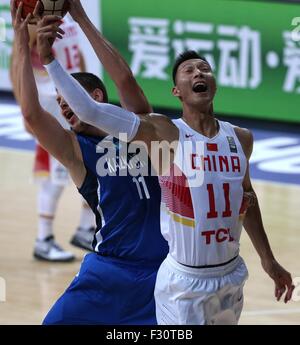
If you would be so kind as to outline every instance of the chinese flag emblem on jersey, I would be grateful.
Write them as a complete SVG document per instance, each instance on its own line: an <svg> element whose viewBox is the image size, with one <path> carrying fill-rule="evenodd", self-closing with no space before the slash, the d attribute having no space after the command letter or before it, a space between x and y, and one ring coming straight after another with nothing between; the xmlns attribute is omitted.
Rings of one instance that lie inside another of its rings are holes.
<svg viewBox="0 0 300 345"><path fill-rule="evenodd" d="M217 152L218 150L218 145L215 143L207 143L206 146L207 144L207 149L208 151L212 151Z"/></svg>

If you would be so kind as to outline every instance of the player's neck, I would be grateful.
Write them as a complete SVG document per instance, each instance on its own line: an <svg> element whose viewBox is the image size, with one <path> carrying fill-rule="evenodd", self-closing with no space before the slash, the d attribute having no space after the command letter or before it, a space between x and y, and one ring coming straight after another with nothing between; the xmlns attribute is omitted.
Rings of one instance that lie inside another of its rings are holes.
<svg viewBox="0 0 300 345"><path fill-rule="evenodd" d="M219 125L214 116L212 103L208 107L189 107L183 106L183 114L182 119L193 129L203 135L210 138L214 137L218 133L219 129Z"/></svg>

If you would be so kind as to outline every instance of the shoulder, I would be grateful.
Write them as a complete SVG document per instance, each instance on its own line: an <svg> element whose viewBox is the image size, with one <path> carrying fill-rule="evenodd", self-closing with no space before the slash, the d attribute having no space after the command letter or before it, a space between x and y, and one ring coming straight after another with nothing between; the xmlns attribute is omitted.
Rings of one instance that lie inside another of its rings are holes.
<svg viewBox="0 0 300 345"><path fill-rule="evenodd" d="M140 117L141 121L145 121L150 123L154 125L154 126L161 125L165 125L177 128L176 127L171 118L165 115L157 113L149 113L149 114L141 116Z"/></svg>
<svg viewBox="0 0 300 345"><path fill-rule="evenodd" d="M234 127L234 130L241 144L245 154L248 159L249 159L252 153L253 147L253 141L254 141L252 132L248 129L239 127Z"/></svg>
<svg viewBox="0 0 300 345"><path fill-rule="evenodd" d="M170 118L168 116L158 113L156 113L152 112L147 114L141 115L140 116L141 119L145 118L151 121L168 121L172 122Z"/></svg>
<svg viewBox="0 0 300 345"><path fill-rule="evenodd" d="M142 138L145 138L156 141L161 141L165 140L170 142L174 141L178 139L178 129L169 117L165 115L154 113L148 113L150 114L140 116L140 126Z"/></svg>
<svg viewBox="0 0 300 345"><path fill-rule="evenodd" d="M166 125L167 126L172 126L176 127L172 121L168 116L162 114L154 113L150 113L143 115L139 115L139 116L141 123L143 123L147 124L153 128L153 129L157 127Z"/></svg>

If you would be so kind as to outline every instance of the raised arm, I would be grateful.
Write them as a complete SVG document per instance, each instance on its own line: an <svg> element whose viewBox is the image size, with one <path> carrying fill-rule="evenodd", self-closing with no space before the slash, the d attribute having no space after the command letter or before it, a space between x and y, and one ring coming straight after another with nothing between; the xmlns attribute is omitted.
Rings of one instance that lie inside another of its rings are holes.
<svg viewBox="0 0 300 345"><path fill-rule="evenodd" d="M18 101L19 97L19 91L17 88L17 83L16 78L19 64L18 61L18 54L17 54L15 41L14 40L13 45L10 67L10 78L12 83L14 95L17 101ZM32 49L32 47L36 40L36 26L34 25L28 25L29 39L29 48Z"/></svg>
<svg viewBox="0 0 300 345"><path fill-rule="evenodd" d="M130 111L140 114L146 114L152 112L152 109L133 75L131 70L126 62L115 48L97 29L90 20L81 4L80 0L69 0L70 6L70 13L73 18L79 25L87 37L100 61L109 75L116 85L119 94L121 106Z"/></svg>
<svg viewBox="0 0 300 345"><path fill-rule="evenodd" d="M42 108L39 102L38 94L31 64L29 41L29 35L27 26L29 18L29 15L26 20L22 20L21 16L22 6L22 2L16 11L15 6L15 0L11 0L12 19L15 35L15 47L18 57L18 67L15 79L16 87L19 93L19 101L24 119L29 126L40 143L43 147L65 166L70 169L71 174L76 184L83 181L82 177L75 168L75 178L74 177L74 166L76 167L79 159L75 160L74 136L71 132L64 130L55 118ZM48 39L54 39L49 36Z"/></svg>
<svg viewBox="0 0 300 345"><path fill-rule="evenodd" d="M20 103L19 99L20 97L20 92L18 88L17 78L18 74L18 70L19 66L17 54L16 42L14 39L12 50L12 52L10 64L10 78L12 85L14 96L17 102Z"/></svg>
<svg viewBox="0 0 300 345"><path fill-rule="evenodd" d="M149 114L141 116L135 113L110 104L96 102L91 97L79 83L63 69L59 62L55 60L47 38L51 34L56 33L56 28L48 23L48 16L44 16L38 23L37 45L41 60L60 93L80 120L98 128L115 137L119 137L120 133L126 133L128 141L139 140L146 142L150 146L152 141L158 141L165 140L171 142L178 139L178 129L166 116L150 116Z"/></svg>
<svg viewBox="0 0 300 345"><path fill-rule="evenodd" d="M278 301L286 291L284 302L286 303L291 299L294 287L292 284L292 279L291 274L284 269L276 260L271 249L263 224L261 213L258 201L250 179L249 168L249 160L251 156L253 147L253 138L251 133L247 130L239 128L236 131L244 150L246 156L248 160L248 165L246 174L243 183L244 192L255 196L255 202L248 208L243 225L248 235L260 258L262 266L266 272L273 280L275 284L275 296Z"/></svg>
<svg viewBox="0 0 300 345"><path fill-rule="evenodd" d="M17 102L20 104L19 97L20 99L20 95L19 86L17 81L17 77L19 74L19 58L18 53L16 47L16 43L14 40L12 50L10 68L10 79L12 84L14 96ZM35 25L28 25L29 38L29 46L30 50L31 50L36 40L36 32ZM32 130L26 121L24 119L24 126L27 132L31 134L31 135L35 135L34 134Z"/></svg>
<svg viewBox="0 0 300 345"><path fill-rule="evenodd" d="M127 141L138 140L146 142L150 149L151 141L160 141L165 140L171 142L178 139L178 130L168 118L164 116L152 116L148 115L140 116L134 113L114 105L94 101L82 86L64 70L57 60L51 56L44 60L46 69L54 82L59 92L64 98L71 108L82 121L98 128L113 136L118 138L121 132L127 134ZM45 41L44 37L38 35L38 43L40 51L43 51L43 45Z"/></svg>
<svg viewBox="0 0 300 345"><path fill-rule="evenodd" d="M58 91L64 98L74 112L79 118L82 121L99 128L111 135L118 137L120 133L126 133L128 137L128 141L131 141L137 133L139 127L140 121L139 117L135 114L119 107L105 103L101 103L94 101L82 86L71 76L64 70L57 60L53 59L50 63L45 66Z"/></svg>

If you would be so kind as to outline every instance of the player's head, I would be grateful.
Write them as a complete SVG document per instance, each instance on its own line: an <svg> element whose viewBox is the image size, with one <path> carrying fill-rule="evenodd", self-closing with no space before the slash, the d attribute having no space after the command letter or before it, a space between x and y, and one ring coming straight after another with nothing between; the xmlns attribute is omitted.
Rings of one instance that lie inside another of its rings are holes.
<svg viewBox="0 0 300 345"><path fill-rule="evenodd" d="M72 73L73 78L77 80L91 96L95 101L99 102L108 103L108 96L106 88L102 81L98 77L93 74L84 72L77 73ZM84 131L89 125L79 120L79 118L74 114L72 110L66 102L61 95L57 94L57 100L59 105L61 109L61 113L70 125L74 131L78 133Z"/></svg>
<svg viewBox="0 0 300 345"><path fill-rule="evenodd" d="M186 51L179 55L176 60L173 67L173 80L174 84L173 91L173 95L179 98L182 103L200 105L198 104L212 103L216 90L216 81L209 63L205 58L194 51Z"/></svg>

